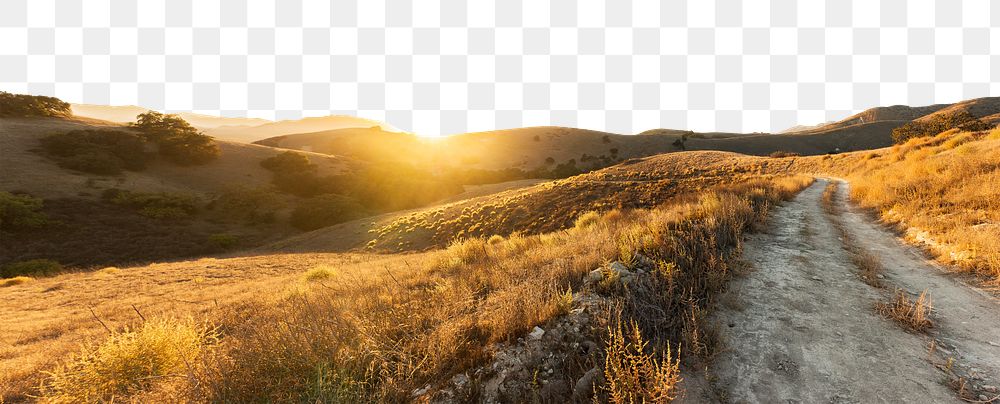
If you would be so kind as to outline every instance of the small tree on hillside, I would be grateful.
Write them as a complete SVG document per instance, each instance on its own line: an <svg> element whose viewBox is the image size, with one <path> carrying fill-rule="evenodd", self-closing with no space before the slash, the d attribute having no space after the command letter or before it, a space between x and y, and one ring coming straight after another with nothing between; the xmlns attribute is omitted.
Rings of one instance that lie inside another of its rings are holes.
<svg viewBox="0 0 1000 404"><path fill-rule="evenodd" d="M132 126L143 134L146 139L159 144L159 153L173 162L181 165L198 164L204 164L217 158L220 154L220 149L211 137L203 134L177 115L165 114L154 111L149 111L138 116L136 121Z"/></svg>

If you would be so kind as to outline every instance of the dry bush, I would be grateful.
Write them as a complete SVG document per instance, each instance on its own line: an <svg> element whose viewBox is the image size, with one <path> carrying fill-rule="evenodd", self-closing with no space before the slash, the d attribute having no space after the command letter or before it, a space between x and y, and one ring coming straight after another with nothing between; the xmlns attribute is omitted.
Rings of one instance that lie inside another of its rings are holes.
<svg viewBox="0 0 1000 404"><path fill-rule="evenodd" d="M305 273L303 279L310 282L319 281L323 281L327 280L331 278L335 275L335 271L331 268L327 266L318 266L311 269Z"/></svg>
<svg viewBox="0 0 1000 404"><path fill-rule="evenodd" d="M596 212L592 211L588 211L578 216L574 223L574 228L586 228L598 223L600 218L600 214Z"/></svg>
<svg viewBox="0 0 1000 404"><path fill-rule="evenodd" d="M932 323L929 318L932 308L932 302L926 291L922 292L919 296L916 301L911 300L903 290L897 289L892 299L887 302L878 302L875 306L876 311L881 315L896 322L905 328L915 331L923 331L932 327Z"/></svg>
<svg viewBox="0 0 1000 404"><path fill-rule="evenodd" d="M0 287L9 287L23 284L34 280L35 279L30 277L24 276L17 276L10 278L0 279Z"/></svg>
<svg viewBox="0 0 1000 404"><path fill-rule="evenodd" d="M784 151L776 151L769 154L769 157L774 158L796 157L800 157L800 154L794 152Z"/></svg>
<svg viewBox="0 0 1000 404"><path fill-rule="evenodd" d="M832 182L826 186L822 195L822 205L824 209L827 213L832 215L838 213L835 199L837 194L837 189L838 187L836 183Z"/></svg>
<svg viewBox="0 0 1000 404"><path fill-rule="evenodd" d="M212 328L200 326L189 320L152 320L138 327L113 334L101 343L88 345L75 357L51 372L41 388L42 395L48 402L61 403L111 401L145 391L155 385L174 378L194 378L191 365L206 346L214 343L218 337Z"/></svg>
<svg viewBox="0 0 1000 404"><path fill-rule="evenodd" d="M988 134L986 138L990 140L1000 140L1000 126L996 126L998 127L993 128Z"/></svg>
<svg viewBox="0 0 1000 404"><path fill-rule="evenodd" d="M604 365L605 387L610 403L652 403L669 402L677 397L680 380L680 353L672 353L669 344L660 356L650 347L650 343L644 340L638 325L632 322L625 331L621 324L609 328Z"/></svg>
<svg viewBox="0 0 1000 404"><path fill-rule="evenodd" d="M879 276L884 269L877 257L853 244L849 250L851 261L858 269L861 277L863 281L871 286L879 288L884 287Z"/></svg>

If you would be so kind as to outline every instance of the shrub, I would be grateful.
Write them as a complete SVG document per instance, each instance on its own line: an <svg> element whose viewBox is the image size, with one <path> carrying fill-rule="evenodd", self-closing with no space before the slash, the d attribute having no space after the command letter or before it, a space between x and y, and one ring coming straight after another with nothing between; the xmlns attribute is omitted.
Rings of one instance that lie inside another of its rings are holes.
<svg viewBox="0 0 1000 404"><path fill-rule="evenodd" d="M291 151L287 151L263 160L259 164L264 168L275 173L288 173L315 172L317 168L315 164L311 162L307 156L301 153Z"/></svg>
<svg viewBox="0 0 1000 404"><path fill-rule="evenodd" d="M600 219L600 215L596 212L592 211L588 211L577 217L577 218L574 222L574 228L581 229L587 228L598 223Z"/></svg>
<svg viewBox="0 0 1000 404"><path fill-rule="evenodd" d="M938 115L927 121L913 121L892 130L892 137L896 143L904 143L910 139L920 137L932 136L951 129L959 129L963 131L980 131L989 129L989 125L978 119L965 110L954 114L950 114Z"/></svg>
<svg viewBox="0 0 1000 404"><path fill-rule="evenodd" d="M172 162L182 165L195 165L204 164L217 158L222 153L212 137L203 134L177 115L169 115L153 111L149 111L138 116L136 122L131 125L141 132L146 139L159 144L159 153Z"/></svg>
<svg viewBox="0 0 1000 404"><path fill-rule="evenodd" d="M1000 125L998 125L991 130L987 136L987 139L996 140L1000 140Z"/></svg>
<svg viewBox="0 0 1000 404"><path fill-rule="evenodd" d="M679 355L673 355L668 342L665 352L660 356L652 352L648 342L644 340L638 325L633 322L625 332L620 325L609 328L609 337L607 342L604 372L608 397L611 403L666 402L672 401L677 396L680 379L679 362Z"/></svg>
<svg viewBox="0 0 1000 404"><path fill-rule="evenodd" d="M31 260L12 263L0 268L0 277L7 278L24 275L39 276L46 276L55 274L63 270L63 266L55 261L47 259L35 259Z"/></svg>
<svg viewBox="0 0 1000 404"><path fill-rule="evenodd" d="M145 168L150 156L145 152L145 143L142 137L135 134L122 131L110 130L76 130L67 133L51 135L43 138L41 142L44 150L63 167L91 173L108 175L120 173L122 169L137 171Z"/></svg>
<svg viewBox="0 0 1000 404"><path fill-rule="evenodd" d="M774 158L794 157L798 157L801 155L799 154L794 152L784 151L776 151L769 154L769 157Z"/></svg>
<svg viewBox="0 0 1000 404"><path fill-rule="evenodd" d="M926 291L922 292L916 301L910 299L905 291L897 289L893 298L888 302L878 302L875 307L877 312L888 319L892 319L905 328L915 331L922 331L932 327L932 323L929 318L932 307L931 300Z"/></svg>
<svg viewBox="0 0 1000 404"><path fill-rule="evenodd" d="M159 153L171 162L181 165L202 165L216 159L221 153L219 147L211 137L198 133L182 133L163 139L160 143Z"/></svg>
<svg viewBox="0 0 1000 404"><path fill-rule="evenodd" d="M312 230L340 223L358 218L366 214L366 209L353 199L339 195L327 194L306 199L300 202L292 212L290 218L291 225L302 230Z"/></svg>
<svg viewBox="0 0 1000 404"><path fill-rule="evenodd" d="M317 174L317 166L309 160L307 155L291 151L286 151L275 156L262 160L260 165L274 174L272 181L278 189L284 192L303 197L310 197L320 194L333 192L342 179L330 176L322 177Z"/></svg>
<svg viewBox="0 0 1000 404"><path fill-rule="evenodd" d="M49 223L47 215L41 212L43 205L43 200L26 195L18 195L3 191L0 191L0 230L9 231L37 228L44 226Z"/></svg>
<svg viewBox="0 0 1000 404"><path fill-rule="evenodd" d="M192 196L179 194L134 192L115 189L108 189L101 196L115 204L129 207L135 210L141 215L157 219L183 219L188 218L197 212L197 199Z"/></svg>
<svg viewBox="0 0 1000 404"><path fill-rule="evenodd" d="M70 104L54 97L16 94L0 91L0 117L47 117L67 116L71 115Z"/></svg>
<svg viewBox="0 0 1000 404"><path fill-rule="evenodd" d="M326 280L334 276L335 272L332 268L324 265L322 265L313 268L306 272L304 276L305 280L310 282Z"/></svg>
<svg viewBox="0 0 1000 404"><path fill-rule="evenodd" d="M33 278L24 276L16 276L16 277L4 279L0 279L0 287L9 287L18 285L26 283L34 280Z"/></svg>
<svg viewBox="0 0 1000 404"><path fill-rule="evenodd" d="M190 366L206 346L217 342L217 332L210 327L196 325L193 321L167 320L156 320L143 323L141 327L115 333L102 343L86 345L77 356L50 373L41 390L43 397L54 402L104 402L148 390L165 378L190 375Z"/></svg>
<svg viewBox="0 0 1000 404"><path fill-rule="evenodd" d="M274 219L275 211L281 208L285 205L280 197L273 192L265 188L252 188L240 186L236 186L227 189L210 204L210 208L221 218L240 221L251 224L271 223Z"/></svg>

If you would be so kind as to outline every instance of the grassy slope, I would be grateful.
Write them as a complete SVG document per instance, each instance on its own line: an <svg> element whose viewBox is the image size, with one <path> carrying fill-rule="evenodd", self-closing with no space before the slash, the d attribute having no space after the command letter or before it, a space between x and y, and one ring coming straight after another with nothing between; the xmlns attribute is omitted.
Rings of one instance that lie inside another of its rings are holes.
<svg viewBox="0 0 1000 404"><path fill-rule="evenodd" d="M548 157L560 164L575 158L579 167L586 167L590 164L582 161L583 155L616 157L624 159L642 157L681 150L673 144L686 132L665 130L648 131L639 136L621 135L580 129L556 127L532 127L516 129L462 134L433 139L421 138L408 134L382 132L376 129L347 129L282 136L257 142L265 145L339 155L355 156L362 159L375 158L396 158L412 163L443 167L468 167L493 170L513 167L528 170L545 166ZM891 144L891 130L906 121L886 121L866 124L860 124L799 133L774 135L700 134L687 140L686 148L690 150L721 150L754 155L767 155L776 151L787 151L805 155L824 154L834 150L849 151L884 147Z"/></svg>
<svg viewBox="0 0 1000 404"><path fill-rule="evenodd" d="M941 261L983 276L999 285L1000 279L1000 205L996 202L1000 196L1000 131L995 130L990 134L986 132L972 133L945 132L937 136L913 139L905 144L868 152L859 152L821 158L798 159L793 169L799 171L836 174L847 178L852 182L851 197L862 206L871 209L888 222L897 225L909 240L926 247Z"/></svg>
<svg viewBox="0 0 1000 404"><path fill-rule="evenodd" d="M776 172L787 165L788 160L746 156L724 152L701 151L674 153L633 160L619 165L562 180L540 183L533 186L505 191L494 195L463 200L436 206L363 219L318 230L278 242L270 247L278 251L345 251L370 246L376 250L390 252L420 250L445 246L455 240L468 237L506 236L514 232L537 234L568 228L579 214L591 210L650 208L677 196L711 186L729 183L763 172L772 166Z"/></svg>
<svg viewBox="0 0 1000 404"><path fill-rule="evenodd" d="M137 214L128 209L100 202L102 190L115 188L138 192L162 192L194 195L204 204L227 188L237 185L250 187L269 186L272 174L258 165L260 161L280 152L268 147L219 141L222 153L219 159L204 165L187 167L177 166L158 159L143 171L123 173L115 176L102 176L68 170L34 151L39 148L39 139L47 135L80 129L103 128L125 128L121 125L85 118L44 118L0 119L0 190L26 193L45 199L45 213L60 223L42 229L27 231L19 236L3 233L4 243L0 244L0 263L40 258L54 259L69 265L89 265L95 263L127 263L205 254L215 252L206 241L213 234L237 234L248 246L294 233L280 218L289 208L282 209L275 224L259 226L215 222L205 215L199 215L193 220L180 222L151 219ZM350 161L335 156L313 155L311 159L324 174L340 173ZM293 198L283 195L287 206Z"/></svg>
<svg viewBox="0 0 1000 404"><path fill-rule="evenodd" d="M106 325L115 329L135 322L138 316L131 305L135 305L145 316L156 317L167 314L202 316L217 310L220 305L230 305L256 297L283 293L306 270L321 263L342 268L376 266L387 257L340 254L313 255L302 254L293 256L277 255L223 259L209 258L136 267L67 274L49 278L33 280L25 284L0 289L0 309L6 314L0 318L0 356L0 397L16 398L15 391L25 392L35 387L39 370L52 368L55 361L78 349L87 340L104 338L107 333L91 313L91 308Z"/></svg>
<svg viewBox="0 0 1000 404"><path fill-rule="evenodd" d="M268 122L258 125L227 125L214 127L206 130L206 134L222 139L229 139L241 142L253 142L271 137L297 133L301 133L343 128L365 128L377 126L387 127L387 124L363 118L350 116L327 116L325 117L311 117L298 120L289 120L274 122Z"/></svg>
<svg viewBox="0 0 1000 404"><path fill-rule="evenodd" d="M271 148L217 140L223 154L217 160L204 165L187 167L177 166L158 159L142 172L125 172L119 176L102 176L72 171L61 168L50 160L31 150L39 148L39 139L47 135L81 129L102 128L124 128L124 125L84 118L25 118L21 119L0 119L0 147L3 157L0 168L4 174L0 179L0 190L19 190L44 198L77 197L82 193L99 194L101 188L115 187L144 192L186 192L206 195L216 193L231 185L262 186L270 183L271 173L259 166L260 161L279 152ZM322 173L338 173L346 167L348 160L334 156L313 154L310 159L318 165ZM88 181L97 184L88 186Z"/></svg>
<svg viewBox="0 0 1000 404"><path fill-rule="evenodd" d="M585 176L556 187L559 191L603 199L606 184L663 186L663 177L676 182L667 193L640 194L630 203L657 206L684 190L694 193L658 210L611 213L592 227L537 236L517 237L487 245L480 239L441 251L412 255L270 255L152 265L115 271L64 275L5 288L0 309L17 314L4 319L0 326L15 331L0 338L0 370L13 369L1 383L8 398L19 398L39 382L38 370L49 369L87 338L101 338L104 329L85 306L94 306L97 317L114 329L141 321L131 307L134 302L147 318L194 315L197 320L223 326L227 342L198 364L199 379L211 384L210 390L190 390L183 379L170 379L158 394L184 393L233 401L267 398L314 399L344 393L356 398L402 399L422 383L449 379L453 373L489 360L488 344L512 338L563 313L562 295L567 284L581 291L580 277L604 261L640 251L659 260L674 260L685 275L672 279L683 292L655 297L670 300L654 302L685 314L710 291L702 274L719 270L712 287L719 287L727 272L723 251L739 241L732 236L760 216L761 198L787 197L798 185L781 185L785 191L767 191L766 181L747 188L705 193L706 188L757 178L768 159L735 156L728 153L693 152L652 158ZM697 323L675 321L679 317L642 319L664 338L678 338ZM331 265L335 275L318 286L295 287L304 270L319 264ZM340 379L313 379L318 365L367 382L333 392ZM650 244L634 235L651 232L660 235ZM688 338L692 353L705 342ZM581 369L573 368L564 377L577 378ZM626 306L645 305L632 296ZM364 373L365 366L375 366L376 373ZM250 295L259 296L247 303L238 303ZM706 215L718 218L707 222L698 220ZM680 254L693 248L700 255ZM315 329L302 321L325 325ZM325 313L320 320L308 313ZM592 332L601 333L600 321ZM593 361L589 356L574 360Z"/></svg>

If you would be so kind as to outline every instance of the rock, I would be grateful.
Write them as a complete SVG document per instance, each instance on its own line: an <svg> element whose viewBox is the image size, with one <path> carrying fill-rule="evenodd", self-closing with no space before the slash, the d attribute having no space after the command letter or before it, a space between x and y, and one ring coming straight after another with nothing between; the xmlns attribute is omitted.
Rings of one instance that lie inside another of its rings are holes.
<svg viewBox="0 0 1000 404"><path fill-rule="evenodd" d="M585 279L586 283L595 283L600 281L603 279L603 275L602 270L599 268L593 270L588 273Z"/></svg>
<svg viewBox="0 0 1000 404"><path fill-rule="evenodd" d="M459 388L461 388L465 386L469 381L469 377L465 374L456 374L451 380L452 384Z"/></svg>
<svg viewBox="0 0 1000 404"><path fill-rule="evenodd" d="M988 402L989 399L990 398L983 394L980 394L978 397L978 399L982 402Z"/></svg>
<svg viewBox="0 0 1000 404"><path fill-rule="evenodd" d="M431 387L432 386L428 385L424 387L423 388L414 390L411 394L412 397L417 397L421 396L425 394L430 390Z"/></svg>
<svg viewBox="0 0 1000 404"><path fill-rule="evenodd" d="M575 384L573 394L574 398L579 399L590 397L593 391L593 387L596 381L600 371L596 366L586 372Z"/></svg>
<svg viewBox="0 0 1000 404"><path fill-rule="evenodd" d="M876 277L876 278L880 279L884 279L885 277L885 276L881 274L877 274Z"/></svg>
<svg viewBox="0 0 1000 404"><path fill-rule="evenodd" d="M530 340L540 340L545 333L545 330L537 326L535 326L532 331L528 334L528 336Z"/></svg>
<svg viewBox="0 0 1000 404"><path fill-rule="evenodd" d="M1000 392L1000 388L996 386L990 385L985 385L981 388L985 391L992 393L996 393Z"/></svg>
<svg viewBox="0 0 1000 404"><path fill-rule="evenodd" d="M613 271L620 274L631 273L625 265L619 261L615 261L610 264L609 268Z"/></svg>
<svg viewBox="0 0 1000 404"><path fill-rule="evenodd" d="M638 253L633 255L634 267L648 270L652 270L655 266L655 262L650 258Z"/></svg>

